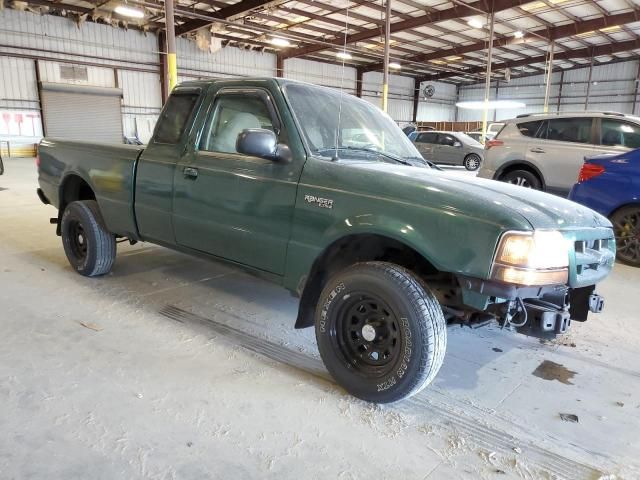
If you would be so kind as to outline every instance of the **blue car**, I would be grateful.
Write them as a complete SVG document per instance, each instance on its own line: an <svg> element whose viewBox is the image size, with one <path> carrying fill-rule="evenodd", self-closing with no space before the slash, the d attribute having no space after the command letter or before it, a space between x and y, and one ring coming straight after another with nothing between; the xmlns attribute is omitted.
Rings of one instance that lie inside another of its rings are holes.
<svg viewBox="0 0 640 480"><path fill-rule="evenodd" d="M625 153L602 155L586 158L579 175L578 183L572 188L569 199L593 209L609 218L613 224L617 247L617 257L621 262L640 267L640 148Z"/></svg>

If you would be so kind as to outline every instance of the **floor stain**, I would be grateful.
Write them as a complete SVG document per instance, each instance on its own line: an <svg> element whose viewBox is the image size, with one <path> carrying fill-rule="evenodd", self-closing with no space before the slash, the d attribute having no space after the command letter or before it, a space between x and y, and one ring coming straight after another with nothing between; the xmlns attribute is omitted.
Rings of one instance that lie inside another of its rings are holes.
<svg viewBox="0 0 640 480"><path fill-rule="evenodd" d="M570 380L578 373L568 369L562 365L551 361L545 360L532 372L533 375L546 380L556 380L564 384L573 385L573 384Z"/></svg>

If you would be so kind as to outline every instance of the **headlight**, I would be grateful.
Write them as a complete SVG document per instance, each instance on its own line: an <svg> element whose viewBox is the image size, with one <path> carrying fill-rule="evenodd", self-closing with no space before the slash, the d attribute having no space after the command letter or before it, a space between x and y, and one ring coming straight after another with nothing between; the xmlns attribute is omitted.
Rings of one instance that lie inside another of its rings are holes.
<svg viewBox="0 0 640 480"><path fill-rule="evenodd" d="M508 232L502 236L493 263L491 277L499 281L523 285L542 285L563 284L568 281L568 245L562 234L557 231L536 231L532 232Z"/></svg>

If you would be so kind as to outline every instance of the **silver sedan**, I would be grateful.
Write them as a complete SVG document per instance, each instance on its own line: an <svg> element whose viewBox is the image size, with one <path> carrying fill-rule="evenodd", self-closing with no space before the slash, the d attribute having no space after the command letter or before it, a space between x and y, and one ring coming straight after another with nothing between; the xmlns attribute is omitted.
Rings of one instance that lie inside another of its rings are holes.
<svg viewBox="0 0 640 480"><path fill-rule="evenodd" d="M458 132L428 131L418 133L413 140L416 147L421 154L425 159L437 164L458 165L463 165L468 171L474 171L478 169L483 159L484 149L483 145L478 142L464 133Z"/></svg>

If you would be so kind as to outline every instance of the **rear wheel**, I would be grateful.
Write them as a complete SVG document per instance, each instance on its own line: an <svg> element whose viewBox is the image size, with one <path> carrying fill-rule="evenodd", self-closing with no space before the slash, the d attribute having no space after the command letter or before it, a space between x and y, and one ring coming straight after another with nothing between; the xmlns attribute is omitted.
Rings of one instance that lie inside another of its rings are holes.
<svg viewBox="0 0 640 480"><path fill-rule="evenodd" d="M116 257L116 243L115 236L108 231L105 224L96 201L91 200L75 201L66 206L61 221L61 233L64 250L69 262L79 274L86 276L96 276L105 274L110 271Z"/></svg>
<svg viewBox="0 0 640 480"><path fill-rule="evenodd" d="M618 260L633 266L640 267L640 206L631 206L622 208L613 214L611 218L615 233Z"/></svg>
<svg viewBox="0 0 640 480"><path fill-rule="evenodd" d="M474 171L478 169L480 167L481 159L479 155L475 154L470 154L465 157L464 161L464 165L466 169L470 171Z"/></svg>
<svg viewBox="0 0 640 480"><path fill-rule="evenodd" d="M351 394L364 400L379 403L394 402L413 395L421 390L434 379L442 364L446 347L446 323L440 306L434 295L415 278L412 273L401 267L384 262L368 262L354 265L346 269L330 280L322 292L316 312L316 336L320 353L327 368L336 381Z"/></svg>
<svg viewBox="0 0 640 480"><path fill-rule="evenodd" d="M501 176L500 180L504 182L513 184L521 186L527 188L538 190L542 190L542 185L540 179L533 173L527 170L515 170L507 173Z"/></svg>

